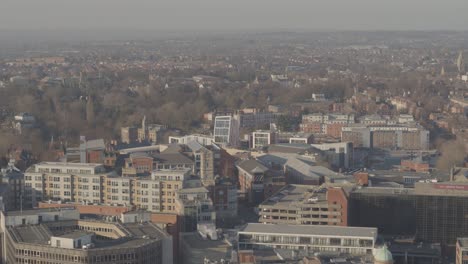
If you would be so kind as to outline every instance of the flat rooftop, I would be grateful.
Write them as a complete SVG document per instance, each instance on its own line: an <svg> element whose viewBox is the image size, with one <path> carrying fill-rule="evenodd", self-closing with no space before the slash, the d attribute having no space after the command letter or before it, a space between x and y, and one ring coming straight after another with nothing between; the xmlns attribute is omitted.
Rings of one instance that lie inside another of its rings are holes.
<svg viewBox="0 0 468 264"><path fill-rule="evenodd" d="M415 189L414 193L417 195L428 196L447 196L464 197L468 197L468 182L439 182L435 183L417 182L415 185Z"/></svg>
<svg viewBox="0 0 468 264"><path fill-rule="evenodd" d="M457 241L460 245L462 247L468 247L468 238L458 238Z"/></svg>
<svg viewBox="0 0 468 264"><path fill-rule="evenodd" d="M6 216L13 216L32 215L36 215L42 213L53 212L68 211L72 211L76 210L74 206L72 205L69 206L71 207L51 208L41 208L16 211L12 211L4 212L2 213Z"/></svg>
<svg viewBox="0 0 468 264"><path fill-rule="evenodd" d="M376 238L378 233L377 228L357 227L326 226L302 225L271 224L249 223L243 229L238 232L241 233L259 233L272 234L312 236L343 237L353 237Z"/></svg>
<svg viewBox="0 0 468 264"><path fill-rule="evenodd" d="M262 203L261 202L260 207L265 206L276 206L274 207L289 209L287 208L294 209L298 205L303 203L307 203L309 198L316 197L317 199L316 203L321 203L326 202L326 187L321 186L305 185L287 185L275 194L267 199Z"/></svg>
<svg viewBox="0 0 468 264"><path fill-rule="evenodd" d="M161 240L169 236L163 231L156 226L150 223L141 223L121 224L109 222L95 221L88 221L91 225L95 222L99 222L114 225L128 236L117 239L107 239L103 240L94 238L93 241L97 249L110 248L124 248L140 246L153 242L155 240ZM71 238L73 239L81 237L85 235L94 234L93 232L85 232L81 230L71 230L65 233L57 232L52 232L49 228L46 224L11 227L8 230L17 243L22 243L42 245L48 245L48 242L52 236L57 237ZM68 229L73 221L61 221L59 222L51 222L54 226L58 223L63 223ZM81 220L80 223L86 225L86 221Z"/></svg>
<svg viewBox="0 0 468 264"><path fill-rule="evenodd" d="M223 240L215 240L203 239L196 231L191 233L181 233L181 246L184 250L183 249L184 259L184 263L204 263L205 257L211 260L218 260L225 259L229 260L231 257L232 247Z"/></svg>
<svg viewBox="0 0 468 264"><path fill-rule="evenodd" d="M76 239L85 236L89 235L93 235L93 233L81 231L72 231L56 237L60 237L63 238Z"/></svg>
<svg viewBox="0 0 468 264"><path fill-rule="evenodd" d="M49 241L52 234L46 226L42 225L32 225L28 226L21 226L12 228L12 232L11 233L17 242L22 243L34 244L47 245L48 241Z"/></svg>
<svg viewBox="0 0 468 264"><path fill-rule="evenodd" d="M167 234L154 225L150 223L130 223L128 224L123 224L124 228L128 231L129 231L132 236L136 238L137 237L142 238L144 237L148 237L152 239L161 239L167 236Z"/></svg>
<svg viewBox="0 0 468 264"><path fill-rule="evenodd" d="M363 187L359 188L359 187L352 191L352 193L372 194L376 194L397 195L414 195L414 189L410 188L402 188L382 187Z"/></svg>
<svg viewBox="0 0 468 264"><path fill-rule="evenodd" d="M50 167L48 166L59 167L72 167L91 168L103 166L103 164L93 163L80 163L62 162L42 162L35 165L36 166L40 167L45 166Z"/></svg>

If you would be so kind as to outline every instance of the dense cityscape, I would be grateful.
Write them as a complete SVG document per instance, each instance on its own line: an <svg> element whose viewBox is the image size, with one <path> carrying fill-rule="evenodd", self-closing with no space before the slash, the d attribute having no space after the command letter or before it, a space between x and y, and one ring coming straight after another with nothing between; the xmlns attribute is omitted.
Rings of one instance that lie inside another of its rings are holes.
<svg viewBox="0 0 468 264"><path fill-rule="evenodd" d="M147 35L133 38L45 40L0 39L0 201L1 263L173 263L177 264L192 263L278 263L327 264L331 263L422 264L468 263L468 67L468 33L463 31L266 31L160 35Z"/></svg>

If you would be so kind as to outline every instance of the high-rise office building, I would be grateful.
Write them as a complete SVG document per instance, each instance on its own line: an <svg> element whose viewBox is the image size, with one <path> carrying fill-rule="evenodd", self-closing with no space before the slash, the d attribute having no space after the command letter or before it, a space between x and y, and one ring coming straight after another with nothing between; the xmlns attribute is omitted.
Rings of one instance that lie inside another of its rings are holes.
<svg viewBox="0 0 468 264"><path fill-rule="evenodd" d="M416 228L416 197L413 189L370 187L362 187L354 190L350 193L349 198L350 226L377 227L380 233L387 235L414 235Z"/></svg>
<svg viewBox="0 0 468 264"><path fill-rule="evenodd" d="M416 233L417 239L428 242L439 243L446 246L455 246L458 237L464 237L468 236L468 222L466 218L468 214L468 184L464 182L428 183L419 182L415 183L416 207Z"/></svg>

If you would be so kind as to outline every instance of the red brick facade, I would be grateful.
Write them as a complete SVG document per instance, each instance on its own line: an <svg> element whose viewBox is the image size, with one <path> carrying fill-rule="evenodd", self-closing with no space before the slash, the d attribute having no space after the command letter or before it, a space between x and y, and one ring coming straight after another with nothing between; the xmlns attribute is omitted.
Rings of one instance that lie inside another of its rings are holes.
<svg viewBox="0 0 468 264"><path fill-rule="evenodd" d="M336 187L338 188L328 188L327 195L327 200L329 205L333 204L336 205L336 204L341 205L340 213L341 217L341 221L342 222L337 225L344 226L348 226L348 199L345 193L342 188Z"/></svg>

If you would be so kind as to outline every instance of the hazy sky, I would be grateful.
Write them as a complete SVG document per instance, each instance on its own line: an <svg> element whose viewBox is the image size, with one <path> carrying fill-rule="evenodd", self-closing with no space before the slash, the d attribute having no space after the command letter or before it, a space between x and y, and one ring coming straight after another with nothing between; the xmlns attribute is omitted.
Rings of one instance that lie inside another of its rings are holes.
<svg viewBox="0 0 468 264"><path fill-rule="evenodd" d="M456 30L468 30L468 0L270 0L74 0L0 0L0 30L86 30L90 29L183 31L188 30L257 30L261 29L276 30L292 29L313 30L437 30L441 29Z"/></svg>

